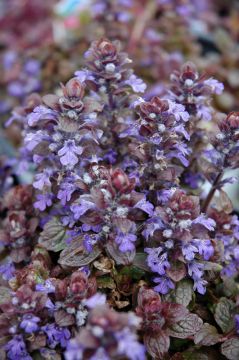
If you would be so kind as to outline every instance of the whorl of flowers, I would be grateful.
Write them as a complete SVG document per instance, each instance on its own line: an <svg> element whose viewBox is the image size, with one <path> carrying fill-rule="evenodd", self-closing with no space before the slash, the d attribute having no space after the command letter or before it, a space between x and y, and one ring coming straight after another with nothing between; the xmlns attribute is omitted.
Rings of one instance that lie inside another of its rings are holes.
<svg viewBox="0 0 239 360"><path fill-rule="evenodd" d="M199 74L194 64L190 62L184 64L181 71L175 71L173 75L171 75L171 80L172 84L170 93L173 100L181 104L183 104L190 115L195 116L196 120L211 120L212 116L213 109L210 104L211 96L215 94L219 96L222 92L224 87L223 84L212 78L207 79L205 75L199 75Z"/></svg>

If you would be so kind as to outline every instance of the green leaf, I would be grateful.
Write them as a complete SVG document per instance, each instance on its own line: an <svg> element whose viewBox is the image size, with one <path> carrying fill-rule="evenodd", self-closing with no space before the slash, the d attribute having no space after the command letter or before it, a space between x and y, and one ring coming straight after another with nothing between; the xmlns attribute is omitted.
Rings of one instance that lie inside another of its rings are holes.
<svg viewBox="0 0 239 360"><path fill-rule="evenodd" d="M235 304L230 300L226 298L221 298L219 302L216 306L215 313L215 319L217 323L220 327L224 333L228 332L232 330L234 326L234 322L233 317L234 319L234 314Z"/></svg>
<svg viewBox="0 0 239 360"><path fill-rule="evenodd" d="M191 281L186 279L183 279L185 280L181 280L176 286L176 288L174 291L174 298L176 303L181 304L185 306L188 306L192 299L193 291L193 286Z"/></svg>
<svg viewBox="0 0 239 360"><path fill-rule="evenodd" d="M98 288L102 288L115 289L116 287L116 285L113 279L109 276L102 276L97 278L97 282Z"/></svg>
<svg viewBox="0 0 239 360"><path fill-rule="evenodd" d="M221 346L221 351L224 356L228 359L231 360L235 360L239 359L239 338L235 338L237 337L226 340Z"/></svg>
<svg viewBox="0 0 239 360"><path fill-rule="evenodd" d="M120 272L121 275L127 275L133 279L136 280L140 280L145 273L143 270L135 266L125 266Z"/></svg>
<svg viewBox="0 0 239 360"><path fill-rule="evenodd" d="M207 323L205 323L199 331L195 334L194 339L194 343L197 344L205 346L210 346L215 344L219 342L221 337L221 335L220 335L215 327Z"/></svg>
<svg viewBox="0 0 239 360"><path fill-rule="evenodd" d="M58 252L62 250L66 247L66 231L62 224L60 222L57 217L53 217L48 223L46 223L42 232L40 235L39 243L48 250L56 252Z"/></svg>
<svg viewBox="0 0 239 360"><path fill-rule="evenodd" d="M61 252L60 257L58 261L62 266L73 267L77 267L84 266L89 264L93 261L100 255L101 251L96 245L93 250L90 253L86 252L86 251L83 245L83 240L81 236L77 236L79 237L73 239L69 245Z"/></svg>
<svg viewBox="0 0 239 360"><path fill-rule="evenodd" d="M189 337L193 335L200 330L203 324L203 321L195 314L193 314L189 313L184 319L173 325L168 329L168 334L171 336L178 338L184 339Z"/></svg>

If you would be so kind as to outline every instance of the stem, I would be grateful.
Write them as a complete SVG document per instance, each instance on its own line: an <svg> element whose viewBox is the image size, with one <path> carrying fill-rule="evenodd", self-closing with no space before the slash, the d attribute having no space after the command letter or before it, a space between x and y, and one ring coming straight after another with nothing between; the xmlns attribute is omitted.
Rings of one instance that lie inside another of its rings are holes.
<svg viewBox="0 0 239 360"><path fill-rule="evenodd" d="M148 1L148 2L144 10L142 15L137 17L137 19L133 28L131 37L129 41L128 50L129 54L133 52L137 46L138 42L142 39L143 32L145 28L147 23L153 16L157 8L157 4L155 0L151 1Z"/></svg>
<svg viewBox="0 0 239 360"><path fill-rule="evenodd" d="M223 171L222 171L220 172L219 172L215 180L214 181L205 201L202 207L202 212L205 213L206 213L209 206L214 195L216 190L217 190L218 184L221 179L223 175Z"/></svg>

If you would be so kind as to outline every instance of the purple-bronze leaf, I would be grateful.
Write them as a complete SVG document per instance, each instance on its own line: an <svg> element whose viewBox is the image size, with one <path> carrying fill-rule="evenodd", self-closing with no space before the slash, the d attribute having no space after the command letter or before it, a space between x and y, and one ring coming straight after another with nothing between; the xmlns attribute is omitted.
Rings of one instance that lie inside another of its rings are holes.
<svg viewBox="0 0 239 360"><path fill-rule="evenodd" d="M101 252L100 248L96 246L94 247L92 251L88 253L85 249L83 245L83 238L79 236L79 237L74 238L71 242L61 253L60 258L58 262L63 266L72 267L79 267L84 266L89 264L97 258Z"/></svg>
<svg viewBox="0 0 239 360"><path fill-rule="evenodd" d="M194 336L194 343L197 345L209 346L214 345L220 341L221 335L220 335L215 327L207 323L204 323L202 327Z"/></svg>
<svg viewBox="0 0 239 360"><path fill-rule="evenodd" d="M235 304L230 300L222 297L216 306L215 313L215 319L217 323L220 327L224 333L228 332L232 330L234 326L234 314Z"/></svg>
<svg viewBox="0 0 239 360"><path fill-rule="evenodd" d="M234 337L234 338L229 339L224 342L221 347L221 351L224 356L228 359L231 360L235 360L239 359L239 339L238 337Z"/></svg>
<svg viewBox="0 0 239 360"><path fill-rule="evenodd" d="M52 251L57 252L65 248L66 247L66 243L65 241L67 236L66 235L66 231L65 229L60 222L56 217L53 217L49 222L45 224L44 228L40 236L39 243L47 249Z"/></svg>
<svg viewBox="0 0 239 360"><path fill-rule="evenodd" d="M203 324L203 321L195 314L189 313L185 318L176 324L172 326L168 329L168 333L170 336L182 339L185 339L193 335L200 330Z"/></svg>
<svg viewBox="0 0 239 360"><path fill-rule="evenodd" d="M149 334L144 336L144 342L147 349L147 350L154 360L155 359L163 359L165 354L167 354L170 344L170 340L169 336L162 331L160 333L154 334L155 335Z"/></svg>

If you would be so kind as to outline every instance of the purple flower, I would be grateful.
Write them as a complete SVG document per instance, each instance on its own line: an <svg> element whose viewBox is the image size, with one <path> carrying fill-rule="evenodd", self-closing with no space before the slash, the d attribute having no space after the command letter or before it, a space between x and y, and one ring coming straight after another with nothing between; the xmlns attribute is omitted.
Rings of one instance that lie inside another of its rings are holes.
<svg viewBox="0 0 239 360"><path fill-rule="evenodd" d="M131 360L142 360L146 359L145 352L145 347L141 344L138 341L135 333L132 332L129 328L125 327L124 329L116 333L115 336L117 338L118 342L118 354L126 357Z"/></svg>
<svg viewBox="0 0 239 360"><path fill-rule="evenodd" d="M35 316L31 314L26 314L22 316L24 317L23 318L20 324L20 328L24 330L27 333L31 333L36 332L39 328L38 323L40 320L40 318Z"/></svg>
<svg viewBox="0 0 239 360"><path fill-rule="evenodd" d="M207 216L203 214L202 214L197 217L197 218L193 220L193 224L199 224L203 226L209 230L209 231L213 231L216 225L215 221L213 219L205 217Z"/></svg>
<svg viewBox="0 0 239 360"><path fill-rule="evenodd" d="M65 360L83 360L83 350L81 346L78 343L76 339L71 339L67 344L67 348L64 354Z"/></svg>
<svg viewBox="0 0 239 360"><path fill-rule="evenodd" d="M95 204L89 201L85 200L82 197L80 200L80 204L72 205L70 208L74 215L74 219L77 220L89 210L93 209L95 208Z"/></svg>
<svg viewBox="0 0 239 360"><path fill-rule="evenodd" d="M165 276L160 276L162 277L157 277L153 279L154 281L154 282L158 283L158 285L154 287L154 290L162 294L166 294L168 293L170 289L174 289L175 286L173 282L169 278Z"/></svg>
<svg viewBox="0 0 239 360"><path fill-rule="evenodd" d="M147 202L145 198L141 199L138 203L135 203L137 204L133 207L136 208L140 209L145 212L150 216L152 216L154 211L152 210L154 210L154 206L148 201Z"/></svg>
<svg viewBox="0 0 239 360"><path fill-rule="evenodd" d="M61 203L63 206L66 205L67 202L70 201L71 197L73 193L76 189L74 183L67 182L63 182L61 185L61 189L58 192L57 197L60 201L61 199ZM71 180L74 182L74 179Z"/></svg>
<svg viewBox="0 0 239 360"><path fill-rule="evenodd" d="M125 81L125 84L130 85L134 92L140 92L144 93L145 90L147 86L146 85L143 81L142 79L136 77L136 75L132 74L129 78L129 79Z"/></svg>
<svg viewBox="0 0 239 360"><path fill-rule="evenodd" d="M24 65L24 71L29 75L31 75L35 76L39 74L40 70L40 62L38 60L34 59L28 59L26 63Z"/></svg>
<svg viewBox="0 0 239 360"><path fill-rule="evenodd" d="M166 252L163 253L163 248L161 247L157 247L159 248L145 248L144 251L148 254L147 261L148 266L150 267L152 271L157 273L160 275L165 275L166 270L169 268L170 268L170 264L168 261L168 256Z"/></svg>
<svg viewBox="0 0 239 360"><path fill-rule="evenodd" d="M28 354L26 349L26 345L23 339L22 335L17 335L5 345L5 349L7 352L7 356L9 360L32 360L32 357Z"/></svg>
<svg viewBox="0 0 239 360"><path fill-rule="evenodd" d="M182 121L186 122L188 121L190 116L188 112L184 110L186 109L185 108L182 104L178 104L170 100L168 100L169 108L168 112L171 114L173 114L176 120L177 121L184 120Z"/></svg>
<svg viewBox="0 0 239 360"><path fill-rule="evenodd" d="M107 351L102 347L101 347L96 350L96 352L92 355L94 356L91 356L89 360L111 360L107 353Z"/></svg>
<svg viewBox="0 0 239 360"><path fill-rule="evenodd" d="M88 299L82 301L83 305L86 306L91 309L95 308L97 306L104 305L106 302L106 295L101 293L97 293Z"/></svg>
<svg viewBox="0 0 239 360"><path fill-rule="evenodd" d="M27 117L28 124L29 126L33 126L38 125L38 122L43 119L47 119L50 120L55 119L57 114L55 111L48 108L42 105L38 105L40 106L35 107L32 113L30 113Z"/></svg>
<svg viewBox="0 0 239 360"><path fill-rule="evenodd" d="M211 78L210 78L206 80L205 79L204 84L210 87L212 92L213 93L217 95L223 94L222 93L224 89L224 86L222 82L221 84L218 80Z"/></svg>
<svg viewBox="0 0 239 360"><path fill-rule="evenodd" d="M52 293L56 292L55 291L55 287L50 280L46 280L44 284L37 284L35 288L36 290L37 291L42 292L47 294Z"/></svg>
<svg viewBox="0 0 239 360"><path fill-rule="evenodd" d="M87 80L93 80L94 82L94 77L91 72L87 69L83 69L83 70L76 71L74 74L81 83L85 82Z"/></svg>
<svg viewBox="0 0 239 360"><path fill-rule="evenodd" d="M0 266L0 274L2 274L2 278L7 281L8 281L14 277L15 269L14 264L11 262L9 262Z"/></svg>
<svg viewBox="0 0 239 360"><path fill-rule="evenodd" d="M93 247L97 242L100 238L99 239L99 235L95 234L90 234L92 235L85 234L84 237L83 244L85 248L88 253L92 252L93 248Z"/></svg>
<svg viewBox="0 0 239 360"><path fill-rule="evenodd" d="M46 168L43 172L35 175L35 182L34 180L33 185L36 189L43 190L43 189L45 186L49 186L50 188L51 184L50 180L51 172L47 169Z"/></svg>
<svg viewBox="0 0 239 360"><path fill-rule="evenodd" d="M68 140L64 142L64 146L58 152L59 157L60 155L60 160L62 164L62 165L73 168L78 162L78 157L75 155L81 155L83 151L83 148L80 146L76 146L74 140Z"/></svg>
<svg viewBox="0 0 239 360"><path fill-rule="evenodd" d="M239 314L235 315L234 319L235 321L235 326L237 334L239 334Z"/></svg>
<svg viewBox="0 0 239 360"><path fill-rule="evenodd" d="M194 259L195 256L196 255L194 254L198 252L198 248L194 245L189 243L182 246L182 252L185 258L185 259L190 261Z"/></svg>
<svg viewBox="0 0 239 360"><path fill-rule="evenodd" d="M120 232L115 238L115 242L119 245L119 249L123 252L134 251L135 247L134 243L137 239L137 236L133 234L128 233L124 233Z"/></svg>
<svg viewBox="0 0 239 360"><path fill-rule="evenodd" d="M47 324L41 328L47 336L47 341L50 348L55 348L59 343L61 347L66 347L67 343L71 336L71 335L70 331L66 328L61 328L57 326L54 324Z"/></svg>
<svg viewBox="0 0 239 360"><path fill-rule="evenodd" d="M51 194L38 194L36 197L38 201L36 201L33 206L41 211L43 211L48 207L52 205L52 199L53 195Z"/></svg>
<svg viewBox="0 0 239 360"><path fill-rule="evenodd" d="M214 253L214 249L212 245L210 240L209 239L205 240L199 239L194 239L193 241L196 246L198 250L199 254L203 256L204 260L209 260L212 256Z"/></svg>

